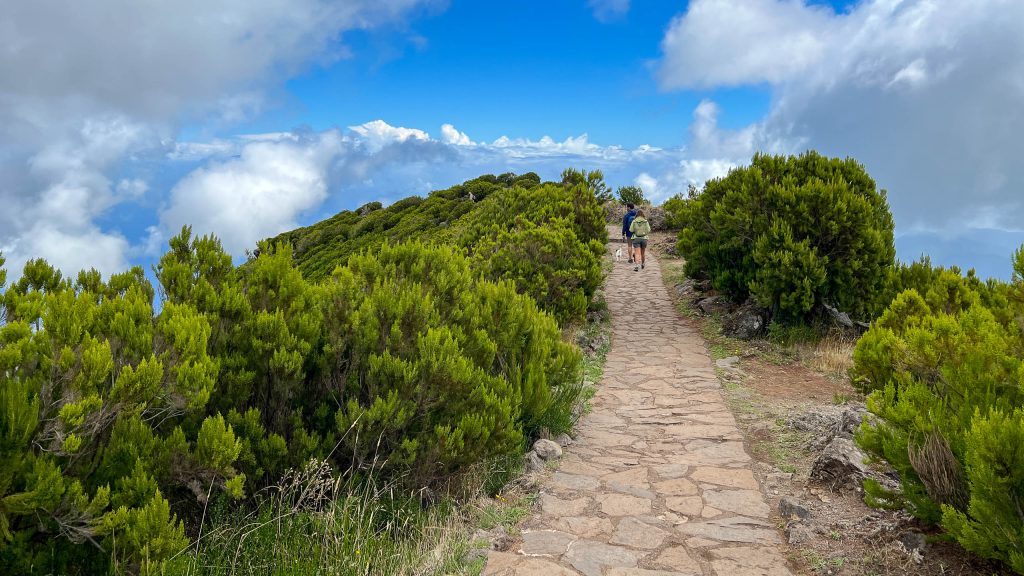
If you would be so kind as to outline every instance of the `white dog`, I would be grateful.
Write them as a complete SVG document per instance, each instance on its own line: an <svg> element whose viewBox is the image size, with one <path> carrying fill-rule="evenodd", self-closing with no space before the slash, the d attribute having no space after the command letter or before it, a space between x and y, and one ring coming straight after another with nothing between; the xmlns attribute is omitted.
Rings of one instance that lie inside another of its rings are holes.
<svg viewBox="0 0 1024 576"><path fill-rule="evenodd" d="M621 260L622 256L622 250L621 248L617 248L614 254L615 260L617 262Z"/></svg>

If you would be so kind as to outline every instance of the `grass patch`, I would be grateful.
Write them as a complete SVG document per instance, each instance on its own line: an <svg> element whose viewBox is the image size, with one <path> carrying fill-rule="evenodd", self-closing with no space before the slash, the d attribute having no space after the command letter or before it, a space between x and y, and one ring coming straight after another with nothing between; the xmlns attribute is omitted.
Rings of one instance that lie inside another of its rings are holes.
<svg viewBox="0 0 1024 576"><path fill-rule="evenodd" d="M465 528L464 510L448 498L426 508L413 495L400 492L394 485L377 485L371 480L358 481L334 476L325 462L311 461L303 470L291 473L252 510L232 510L227 503L215 502L209 508L203 531L188 548L168 563L163 573L171 575L273 575L466 574L479 573L478 569L463 560L472 546Z"/></svg>

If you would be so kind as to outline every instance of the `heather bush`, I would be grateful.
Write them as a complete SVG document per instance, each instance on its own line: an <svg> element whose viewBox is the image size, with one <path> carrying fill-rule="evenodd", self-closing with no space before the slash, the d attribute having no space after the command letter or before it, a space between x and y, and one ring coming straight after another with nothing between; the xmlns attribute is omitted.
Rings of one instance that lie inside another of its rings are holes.
<svg viewBox="0 0 1024 576"><path fill-rule="evenodd" d="M883 190L879 191L862 166L852 159L840 160L809 152L799 156L755 155L750 166L732 170L727 176L708 181L703 190L666 203L671 224L681 228L677 249L686 260L686 273L692 277L709 279L714 287L739 304L751 297L770 311L778 322L804 322L824 302L866 320L874 317L885 304L885 286L894 263L893 222Z"/></svg>
<svg viewBox="0 0 1024 576"><path fill-rule="evenodd" d="M102 282L94 271L80 274L74 284L40 259L29 263L17 283L7 288L0 299L0 562L8 573L105 571L114 569L149 572L187 543L182 523L171 510L167 495L197 486L242 497L245 478L233 469L240 443L222 417L205 409L217 382L218 363L206 353L211 329L205 317L189 305L167 302L158 316L152 310L153 291L139 268Z"/></svg>
<svg viewBox="0 0 1024 576"><path fill-rule="evenodd" d="M973 274L963 277L954 270L935 270L924 261L905 276L917 286L901 293L856 346L851 377L870 394L867 408L879 418L862 425L856 440L871 456L887 460L899 474L900 488L892 492L873 482L865 484L869 504L905 508L924 521L941 525L966 548L986 558L999 559L1024 574L1024 516L1019 503L1024 499L1024 454L1021 443L1024 418L1024 246L1014 257L1014 278L1010 284L978 281Z"/></svg>
<svg viewBox="0 0 1024 576"><path fill-rule="evenodd" d="M539 310L532 299L517 294L511 284L484 281L471 271L468 261L453 248L409 243L351 258L347 267L338 268L326 288L329 367L325 394L340 407L335 414L336 432L342 437L339 458L351 458L354 469L399 469L409 481L422 485L445 478L484 458L521 451L525 439L549 422L548 411L567 407L552 405L558 391L579 382L581 358L575 347L561 341L557 323Z"/></svg>

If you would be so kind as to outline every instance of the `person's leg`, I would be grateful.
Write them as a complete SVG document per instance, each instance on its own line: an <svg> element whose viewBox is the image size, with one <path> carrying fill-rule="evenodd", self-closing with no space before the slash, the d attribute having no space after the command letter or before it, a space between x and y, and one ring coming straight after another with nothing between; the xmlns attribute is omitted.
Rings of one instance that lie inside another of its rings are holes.
<svg viewBox="0 0 1024 576"><path fill-rule="evenodd" d="M633 243L631 237L627 234L626 242L627 244L627 256L628 254L627 263L634 263L634 250Z"/></svg>
<svg viewBox="0 0 1024 576"><path fill-rule="evenodd" d="M640 246L640 254L641 268L644 268L645 264L646 244L646 242L643 242Z"/></svg>

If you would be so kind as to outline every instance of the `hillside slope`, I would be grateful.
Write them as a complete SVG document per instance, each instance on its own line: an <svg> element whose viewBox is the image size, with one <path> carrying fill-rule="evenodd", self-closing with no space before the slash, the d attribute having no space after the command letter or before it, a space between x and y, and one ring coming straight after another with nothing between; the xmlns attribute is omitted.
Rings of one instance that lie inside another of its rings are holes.
<svg viewBox="0 0 1024 576"><path fill-rule="evenodd" d="M470 257L474 270L490 281L511 281L519 293L528 294L562 323L582 318L594 292L601 282L600 258L607 240L603 211L592 186L581 182L564 183L542 182L535 173L519 175L508 173L499 176L485 175L444 190L433 191L425 198L414 196L400 200L387 207L373 202L353 211L345 211L314 225L287 232L269 240L270 244L282 242L292 245L296 265L307 279L315 281L327 277L353 255L386 243L393 244L415 240L456 246Z"/></svg>

